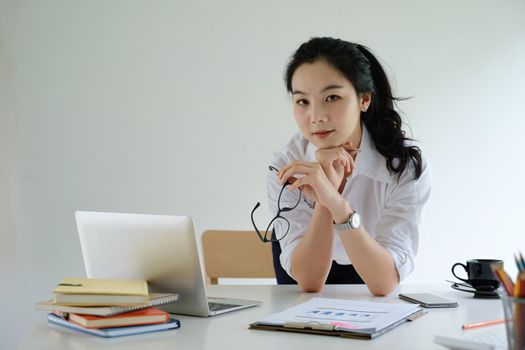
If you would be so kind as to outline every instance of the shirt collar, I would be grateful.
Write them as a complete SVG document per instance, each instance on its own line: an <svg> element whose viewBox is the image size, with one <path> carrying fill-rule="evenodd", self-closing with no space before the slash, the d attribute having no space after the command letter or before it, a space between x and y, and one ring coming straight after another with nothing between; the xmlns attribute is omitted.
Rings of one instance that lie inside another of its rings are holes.
<svg viewBox="0 0 525 350"><path fill-rule="evenodd" d="M366 127L362 124L362 135L360 147L360 151L357 155L355 161L355 167L352 176L359 174L380 182L391 183L393 180L386 166L386 160L377 150ZM309 142L305 153L307 161L316 161L315 154L317 148L313 144Z"/></svg>
<svg viewBox="0 0 525 350"><path fill-rule="evenodd" d="M393 182L392 177L386 166L386 160L384 156L382 156L376 148L370 135L366 127L363 124L362 129L362 135L360 147L360 151L357 155L355 161L355 168L354 173L366 176L378 181L388 183Z"/></svg>

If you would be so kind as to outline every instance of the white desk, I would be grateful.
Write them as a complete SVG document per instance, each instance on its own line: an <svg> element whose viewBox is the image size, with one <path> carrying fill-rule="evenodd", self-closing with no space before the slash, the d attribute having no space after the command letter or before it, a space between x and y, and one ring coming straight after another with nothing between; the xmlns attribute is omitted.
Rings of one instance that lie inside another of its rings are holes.
<svg viewBox="0 0 525 350"><path fill-rule="evenodd" d="M208 295L256 299L264 301L261 306L209 318L178 316L181 322L181 328L177 330L111 339L105 339L62 328L47 325L46 313L42 312L42 321L22 343L20 349L146 349L262 349L266 350L283 349L319 350L330 349L445 349L433 342L434 334L454 336L468 331L470 335L481 330L461 331L462 324L494 319L504 317L500 299L474 299L471 294L455 291L444 283L440 285L402 285L388 297L376 298L371 295L364 285L327 285L319 294L301 293L297 286L234 286L228 285L210 286ZM397 296L399 292L431 292L458 301L460 307L451 309L429 309L426 315L412 322L408 322L373 340L342 339L337 337L295 333L254 330L247 329L249 324L266 316L307 300L315 296L334 298L349 298L359 300L389 302L402 302ZM504 326L491 326L492 329L499 327L504 333Z"/></svg>

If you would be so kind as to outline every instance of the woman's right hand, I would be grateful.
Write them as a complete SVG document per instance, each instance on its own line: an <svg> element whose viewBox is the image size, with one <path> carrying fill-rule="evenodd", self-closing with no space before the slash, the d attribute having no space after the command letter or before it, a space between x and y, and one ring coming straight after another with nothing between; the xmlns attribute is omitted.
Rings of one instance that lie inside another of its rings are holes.
<svg viewBox="0 0 525 350"><path fill-rule="evenodd" d="M287 188L291 191L299 188L309 200L320 203L322 205L327 207L333 201L333 197L340 194L336 191L328 178L319 162L309 162L300 160L296 160L284 166L277 174L282 185L288 181L292 184Z"/></svg>

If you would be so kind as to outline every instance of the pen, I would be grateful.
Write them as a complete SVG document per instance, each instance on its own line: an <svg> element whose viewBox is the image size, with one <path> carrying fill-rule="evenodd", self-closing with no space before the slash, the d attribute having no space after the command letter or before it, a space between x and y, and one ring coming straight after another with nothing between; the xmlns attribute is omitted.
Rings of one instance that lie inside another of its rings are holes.
<svg viewBox="0 0 525 350"><path fill-rule="evenodd" d="M519 258L517 254L514 254L515 261L519 272L522 273L520 272L524 271L524 263L520 252L521 259Z"/></svg>
<svg viewBox="0 0 525 350"><path fill-rule="evenodd" d="M470 324L461 325L463 330L476 328L493 325L504 323L506 321L503 319L494 319L496 320L492 320L481 322Z"/></svg>
<svg viewBox="0 0 525 350"><path fill-rule="evenodd" d="M494 264L492 267L494 273L503 286L505 290L509 296L512 296L514 292L514 284L512 280L508 274L503 270L503 268L498 267Z"/></svg>
<svg viewBox="0 0 525 350"><path fill-rule="evenodd" d="M521 271L518 275L516 282L514 286L514 291L513 296L516 298L524 298L525 296L525 271Z"/></svg>

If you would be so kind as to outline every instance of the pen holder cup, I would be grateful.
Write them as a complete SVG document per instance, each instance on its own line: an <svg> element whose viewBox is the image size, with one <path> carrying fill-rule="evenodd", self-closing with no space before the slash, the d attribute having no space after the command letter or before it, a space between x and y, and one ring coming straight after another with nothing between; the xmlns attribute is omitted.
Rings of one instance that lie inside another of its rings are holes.
<svg viewBox="0 0 525 350"><path fill-rule="evenodd" d="M525 298L514 298L502 293L501 297L503 304L504 316L506 321L505 323L509 350L525 350Z"/></svg>

